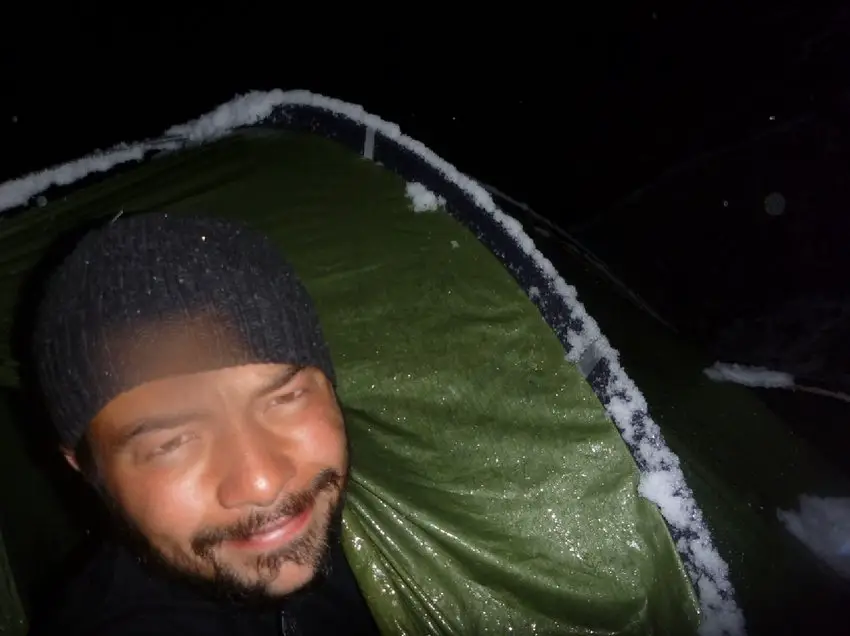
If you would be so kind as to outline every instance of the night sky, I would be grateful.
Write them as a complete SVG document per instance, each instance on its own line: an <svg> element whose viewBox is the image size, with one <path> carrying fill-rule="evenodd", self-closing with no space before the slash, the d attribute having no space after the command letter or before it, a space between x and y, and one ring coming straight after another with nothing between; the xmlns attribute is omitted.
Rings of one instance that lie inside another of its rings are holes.
<svg viewBox="0 0 850 636"><path fill-rule="evenodd" d="M550 4L548 10L473 10L412 5L345 11L324 7L273 10L239 2L239 10L165 14L144 3L79 8L27 5L8 10L1 24L0 179L6 179L124 141L158 134L171 125L196 117L239 93L254 89L302 88L356 103L389 120L470 175L524 201L582 241L678 329L716 357L749 364L761 364L802 375L821 386L850 392L850 364L841 352L850 350L850 290L845 280L850 262L850 214L850 9L837 2L711 2L639 2ZM787 204L783 216L767 215L764 200L778 192Z"/></svg>
<svg viewBox="0 0 850 636"><path fill-rule="evenodd" d="M3 24L2 169L3 178L77 156L97 147L161 132L166 126L194 117L244 90L301 87L358 103L398 124L464 170L532 204L565 226L595 214L682 160L778 126L811 109L826 109L843 90L841 29L850 24L850 15L823 1L815 11L800 2L712 3L630 2L549 11L445 13L418 11L331 18L322 12L261 11L161 14L140 5L112 9L26 8Z"/></svg>

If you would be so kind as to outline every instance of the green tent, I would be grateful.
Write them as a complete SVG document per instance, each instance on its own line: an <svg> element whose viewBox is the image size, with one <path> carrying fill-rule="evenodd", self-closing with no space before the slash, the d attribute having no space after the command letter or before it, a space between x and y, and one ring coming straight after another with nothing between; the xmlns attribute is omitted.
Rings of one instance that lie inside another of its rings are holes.
<svg viewBox="0 0 850 636"><path fill-rule="evenodd" d="M684 344L580 246L541 235L535 244L523 228L543 223L531 210L469 178L388 123L351 104L301 91L247 94L156 139L118 148L0 185L0 464L4 470L0 488L0 633L24 633L27 617L44 609L43 592L93 528L91 498L47 446L46 425L30 394L23 347L38 282L57 255L56 242L93 223L152 209L240 217L269 234L294 263L317 301L336 363L353 449L353 482L344 521L348 557L381 629L385 634L689 634L797 633L831 625L848 592L837 572L787 530L777 512L796 509L800 495L848 496L850 483L797 439L744 388L712 382L701 372L710 362Z"/></svg>

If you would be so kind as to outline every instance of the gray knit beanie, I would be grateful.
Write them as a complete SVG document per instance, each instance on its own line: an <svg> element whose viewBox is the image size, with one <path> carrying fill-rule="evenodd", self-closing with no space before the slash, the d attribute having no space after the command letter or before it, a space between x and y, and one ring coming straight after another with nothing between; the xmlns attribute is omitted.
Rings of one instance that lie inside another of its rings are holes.
<svg viewBox="0 0 850 636"><path fill-rule="evenodd" d="M147 381L176 373L194 372L252 363L277 363L319 367L332 382L336 381L331 360L310 295L278 249L265 237L240 224L219 219L155 213L146 213L119 219L87 234L48 281L34 330L34 362L46 404L63 446L73 449L96 414L117 395ZM188 341L192 344L184 350L171 345Z"/></svg>

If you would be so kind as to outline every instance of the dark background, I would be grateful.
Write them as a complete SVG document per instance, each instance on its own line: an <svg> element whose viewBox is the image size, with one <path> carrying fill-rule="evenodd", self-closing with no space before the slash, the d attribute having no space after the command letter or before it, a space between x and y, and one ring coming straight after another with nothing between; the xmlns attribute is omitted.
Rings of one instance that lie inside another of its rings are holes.
<svg viewBox="0 0 850 636"><path fill-rule="evenodd" d="M422 7L341 15L332 10L271 12L257 10L173 13L138 4L119 7L88 3L74 8L32 5L6 16L2 29L2 76L3 178L75 157L100 146L160 133L166 126L194 117L243 90L300 87L356 102L397 123L463 169L554 214L566 226L600 210L682 160L779 128L807 112L841 118L850 60L850 9L837 2L715 2L684 2L593 3L595 7L553 8L547 10L422 12Z"/></svg>
<svg viewBox="0 0 850 636"><path fill-rule="evenodd" d="M587 246L679 332L720 360L773 367L795 374L808 384L850 394L850 249L850 4L826 1L609 2L511 5L505 10L412 4L347 7L237 3L195 12L146 4L57 6L33 4L6 9L0 27L0 181L77 157L93 150L154 135L251 89L302 88L356 103L393 122L465 172L525 202ZM833 399L789 402L770 394L771 406L826 433L849 429L847 405ZM764 198L776 191L788 202L784 215L766 214Z"/></svg>

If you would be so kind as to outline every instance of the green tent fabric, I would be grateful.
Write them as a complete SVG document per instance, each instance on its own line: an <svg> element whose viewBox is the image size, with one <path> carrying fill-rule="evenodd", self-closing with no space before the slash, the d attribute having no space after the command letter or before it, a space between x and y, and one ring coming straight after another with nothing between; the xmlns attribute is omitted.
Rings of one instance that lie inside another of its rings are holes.
<svg viewBox="0 0 850 636"><path fill-rule="evenodd" d="M664 632L696 620L691 592L659 513L636 493L634 463L587 385L565 358L560 343L500 263L468 232L446 214L414 214L409 208L403 181L327 141L295 134L278 133L238 137L155 162L81 194L35 215L22 215L13 227L49 239L42 222L51 217L55 229L114 212L116 202L128 209L199 210L248 219L278 240L315 295L336 360L355 456L347 524L351 562L385 633L489 633L536 624L541 633L595 629L618 633ZM20 234L7 228L4 238L21 246ZM239 179L221 178L236 169Z"/></svg>
<svg viewBox="0 0 850 636"><path fill-rule="evenodd" d="M2 482L2 531L25 606L32 608L42 569L56 567L85 533L85 519L63 506L68 485L52 485L38 461L29 461L33 423L22 408L13 321L31 303L25 284L54 238L91 222L150 209L208 213L245 219L274 238L302 274L319 307L337 365L353 449L354 480L345 517L346 551L380 627L388 634L548 633L643 634L744 634L740 605L751 633L775 633L811 599L833 593L837 579L781 528L775 510L792 508L799 493L850 493L844 479L803 446L744 389L710 383L700 372L706 363L622 296L588 260L556 248L557 268L542 258L515 222L504 216L481 188L388 125L350 105L299 92L250 95L158 139L112 153L112 164L139 158L148 150L164 154L53 198L45 206L0 217L0 371L8 392L0 402L0 460L9 468ZM23 203L47 184L74 181L60 170L0 187L0 207ZM412 210L429 191L398 177L376 161L408 174L421 174L445 205L425 214ZM541 285L527 285L529 270L507 252L518 246L534 257ZM461 222L465 205L490 213ZM811 597L788 585L788 581L806 581ZM561 271L578 290L583 306L556 272ZM233 127L259 122L269 126L228 133ZM502 233L481 223L495 217Z"/></svg>

